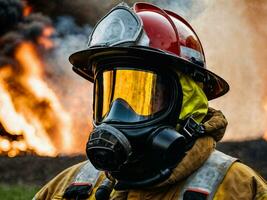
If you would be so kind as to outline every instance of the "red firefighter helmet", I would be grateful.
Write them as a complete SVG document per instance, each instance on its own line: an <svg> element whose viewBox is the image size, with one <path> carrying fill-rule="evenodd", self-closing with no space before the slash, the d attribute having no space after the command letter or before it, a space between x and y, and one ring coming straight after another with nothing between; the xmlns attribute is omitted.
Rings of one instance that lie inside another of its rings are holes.
<svg viewBox="0 0 267 200"><path fill-rule="evenodd" d="M180 16L170 11L162 9L154 5L147 3L138 3L134 4L133 8L129 8L126 4L122 3L115 7L97 23L89 38L89 48L85 50L77 52L71 55L69 59L73 66L73 70L80 75L92 82L94 81L94 63L104 58L115 58L124 57L128 55L141 58L152 65L155 65L184 73L192 77L195 81L203 83L203 89L206 95L209 100L216 98L225 94L229 90L229 86L226 81L217 75L206 69L205 57L201 43L197 35L189 23Z"/></svg>

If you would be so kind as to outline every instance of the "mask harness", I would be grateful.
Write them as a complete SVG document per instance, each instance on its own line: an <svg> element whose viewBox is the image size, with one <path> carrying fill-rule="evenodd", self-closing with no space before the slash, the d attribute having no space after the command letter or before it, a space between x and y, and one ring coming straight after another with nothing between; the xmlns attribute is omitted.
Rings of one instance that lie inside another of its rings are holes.
<svg viewBox="0 0 267 200"><path fill-rule="evenodd" d="M130 122L138 119L142 119L123 98L118 98L111 103L109 111L106 115L105 120L97 125L90 135L86 149L87 156L96 169L106 172L107 178L96 192L96 197L108 196L114 186L115 190L135 189L147 187L160 183L165 180L171 175L172 171L183 158L188 150L193 146L195 140L203 135L205 131L203 125L197 122L194 118L195 113L188 116L180 112L182 106L189 98L183 99L184 94L176 96L174 95L183 93L183 79L179 80L178 74L174 75L168 75L168 78L173 81L171 91L176 91L173 95L173 102L162 117L154 123L148 122L141 123L141 126L136 125L120 126L124 123L119 123L118 120L127 118ZM177 122L177 113L181 113L185 119L179 119ZM190 79L193 84L194 82L188 77L185 79ZM192 94L190 98L195 98ZM197 85L197 89L201 90ZM179 128L175 125L179 124Z"/></svg>

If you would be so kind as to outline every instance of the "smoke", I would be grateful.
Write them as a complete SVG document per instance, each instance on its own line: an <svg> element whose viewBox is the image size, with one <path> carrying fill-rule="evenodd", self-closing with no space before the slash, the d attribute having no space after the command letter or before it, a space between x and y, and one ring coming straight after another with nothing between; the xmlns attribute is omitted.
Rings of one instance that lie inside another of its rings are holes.
<svg viewBox="0 0 267 200"><path fill-rule="evenodd" d="M167 1L161 1L153 0L151 1L164 8L172 10L186 18L192 24L201 40L206 56L208 69L223 77L230 84L230 92L224 96L210 102L210 106L222 110L229 122L226 134L224 140L239 140L256 138L262 136L267 128L266 125L267 118L266 114L267 108L267 90L266 86L267 70L266 63L267 53L266 45L267 43L267 27L265 26L267 19L267 6L266 1L262 0L248 1L250 0L238 1L227 1L219 0L215 1L209 0L192 1L183 0L175 1L171 0Z"/></svg>
<svg viewBox="0 0 267 200"><path fill-rule="evenodd" d="M216 1L209 1L205 10L200 16L192 20L197 32L199 35L205 50L208 68L219 75L226 79L230 85L230 92L223 97L211 102L210 105L223 111L229 122L227 133L224 139L248 139L262 136L266 128L266 113L263 108L264 99L266 96L266 61L267 53L265 45L267 41L267 28L265 25L267 18L267 4L260 0L252 1L225 1L220 0Z"/></svg>
<svg viewBox="0 0 267 200"><path fill-rule="evenodd" d="M29 4L33 6L34 10L37 11L44 13L44 14L49 16L54 19L58 17L59 16L65 16L67 15L75 18L77 24L81 25L86 24L95 24L99 18L100 17L106 13L111 7L117 3L122 2L118 0L114 1L106 0L92 0L88 1L80 0L71 1L67 0L55 0L47 2L48 1L40 0L28 0Z"/></svg>
<svg viewBox="0 0 267 200"><path fill-rule="evenodd" d="M70 132L69 124L62 128L62 124L68 122L69 116L62 116L64 112L59 103L52 90L41 80L43 71L41 63L38 59L38 53L42 53L46 52L44 44L46 42L44 35L46 35L45 30L50 32L52 24L49 18L39 14L23 14L24 5L21 1L13 0L4 1L0 0L0 14L1 24L0 47L0 81L1 97L0 101L1 105L0 137L1 141L5 141L9 140L13 143L5 143L9 144L9 148L13 150L12 156L17 154L17 147L12 146L16 144L13 140L21 140L20 142L26 141L30 151L34 149L39 153L52 155L56 155L49 139L53 138L52 143L57 147L60 152L66 151L68 146L70 137L63 141L61 137L61 133L67 130L66 138ZM39 95L41 89L48 93ZM42 141L42 145L38 145L38 141ZM12 123L13 119L17 124ZM48 149L45 149L47 144Z"/></svg>
<svg viewBox="0 0 267 200"><path fill-rule="evenodd" d="M59 152L63 151L60 133L64 131L59 129L62 123L56 116L64 113L55 113L50 104L46 99L40 100L30 91L25 87L26 81L20 78L24 76L25 70L21 65L16 58L17 49L25 42L30 42L36 47L44 68L40 69L43 73L43 77L47 85L57 94L57 98L59 98L60 102L72 117L74 126L72 131L76 134L71 148L73 152L83 152L83 147L87 139L91 124L92 96L92 85L73 73L68 58L71 53L86 48L87 39L92 27L88 25L79 26L72 17L64 16L56 17L53 21L49 18L40 13L24 13L26 2L15 0L0 1L0 17L5 20L1 23L2 27L0 38L0 68L1 72L7 69L11 71L7 77L0 76L0 83L5 85L8 91L17 112L22 113L26 117L29 113L40 120ZM39 41L47 27L54 27L55 31L52 37L53 44L53 48L47 49ZM11 134L6 131L2 121L0 124L0 136L11 140L24 139L23 134L18 137ZM28 0L27 6L32 6ZM31 119L26 120L31 122ZM64 136L67 138L68 134Z"/></svg>
<svg viewBox="0 0 267 200"><path fill-rule="evenodd" d="M100 17L104 16L112 7L122 2L123 1L119 0L92 0L88 1L80 0L73 1L65 0L53 0L48 3L42 0L28 0L29 4L33 6L36 11L39 11L54 18L64 15L72 16L76 21L80 25L85 24L89 24L94 25ZM200 13L197 11L205 9L205 0L197 0L199 1L191 0L167 0L163 1L157 0L145 0L142 2L149 2L162 7L166 9L170 9L172 10L175 8L180 14L188 19L196 16ZM138 1L132 0L125 0L124 2L131 6Z"/></svg>
<svg viewBox="0 0 267 200"><path fill-rule="evenodd" d="M229 122L227 133L224 139L245 139L262 136L266 128L266 116L263 105L267 98L265 83L266 75L265 59L267 54L265 49L267 28L264 25L266 21L267 6L264 0L248 1L250 0L238 1L223 1L201 0L197 1L189 0L178 0L180 1L169 0L163 1L155 0L148 1L164 8L172 10L183 16L192 23L201 40L205 50L208 68L224 78L229 82L231 88L229 93L219 99L211 101L210 105L217 109L221 109L226 116ZM77 1L73 2L65 1L65 7L60 10L73 16L80 24L84 24L88 23L93 24L113 6L120 2L118 1L102 1L97 2L93 1L87 2ZM71 50L75 51L76 48L84 46L83 42L87 41L87 33L83 30L77 29L80 34L75 33L71 34L65 34L60 43L65 45L61 46L53 58L54 62L64 63L64 66L69 66L68 61L62 62L62 59L67 57ZM53 16L59 5L55 3L50 12ZM71 77L72 72L70 72L69 77L76 81L76 76ZM38 7L38 1L31 2ZM125 1L131 5L135 1ZM69 7L74 7L73 11L68 10ZM63 71L69 67L61 68ZM69 84L70 88L76 89ZM94 14L90 10L95 10ZM85 99L81 97L79 100Z"/></svg>
<svg viewBox="0 0 267 200"><path fill-rule="evenodd" d="M267 6L263 0L250 1L246 0L242 1L180 0L168 0L164 1L154 0L147 0L166 9L172 10L183 16L192 23L202 42L206 55L208 69L223 77L229 82L231 89L228 94L209 103L212 107L222 110L229 122L227 133L225 139L244 139L262 136L266 128L266 115L264 109L264 101L267 102L266 81L266 64L267 50L265 46L267 38L267 29L265 25L267 18ZM19 76L22 70L14 57L14 51L24 40L38 44L38 39L45 27L52 26L56 29L53 38L54 48L48 51L39 47L44 61L44 79L57 95L66 110L73 116L75 137L77 150L83 151L84 145L87 139L92 120L92 84L72 72L68 58L70 54L78 50L85 49L89 34L92 30L89 24L93 24L113 6L120 2L118 1L94 0L90 1L76 0L78 1L57 0L48 2L40 0L28 0L28 4L35 10L47 14L50 18L46 17L42 14L31 14L23 17L23 4L18 0L0 0L0 23L1 27L0 34L0 68L9 64L12 68L12 76ZM16 136L9 136L0 123L1 135L16 140ZM10 89L19 81L10 79ZM25 97L30 98L31 94L24 93ZM134 1L126 0L131 6ZM44 106L50 107L43 102L38 102ZM13 96L15 100L16 91Z"/></svg>
<svg viewBox="0 0 267 200"><path fill-rule="evenodd" d="M43 28L52 24L49 18L44 16L40 14L32 14L28 16L23 16L23 3L18 0L0 0L0 27L1 25L0 34L0 66L7 64L12 61L12 55L16 47L23 41L27 40L37 44L38 37L42 34Z"/></svg>
<svg viewBox="0 0 267 200"><path fill-rule="evenodd" d="M72 67L68 59L69 55L79 50L84 50L87 46L88 36L91 31L91 27L87 25L80 26L76 24L73 18L69 16L61 16L54 21L54 25L56 32L53 39L55 45L52 52L47 53L45 58L46 62L46 68L45 68L47 80L50 85L57 93L64 107L73 117L75 128L74 126L75 138L79 138L76 142L77 147L80 149L87 140L92 120L92 101L93 97L92 93L93 91L92 84L77 75L72 71Z"/></svg>
<svg viewBox="0 0 267 200"><path fill-rule="evenodd" d="M193 19L197 17L205 10L206 6L206 1L204 0L200 0L196 1L192 0L177 0L179 1L169 0L164 1L156 0L150 0L149 2L161 7L162 8L174 11L180 15L188 20L189 20Z"/></svg>
<svg viewBox="0 0 267 200"><path fill-rule="evenodd" d="M22 4L17 0L1 0L0 3L0 18L1 16L0 25L1 29L0 30L0 35L1 35L21 21L23 16L22 9Z"/></svg>

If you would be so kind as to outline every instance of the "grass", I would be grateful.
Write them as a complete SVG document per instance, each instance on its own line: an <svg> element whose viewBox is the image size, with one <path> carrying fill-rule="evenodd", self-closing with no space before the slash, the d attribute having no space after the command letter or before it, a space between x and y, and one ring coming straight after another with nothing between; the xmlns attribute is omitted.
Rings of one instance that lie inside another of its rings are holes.
<svg viewBox="0 0 267 200"><path fill-rule="evenodd" d="M31 200L36 192L40 189L39 188L35 186L31 186L15 185L5 185L1 184L0 187L0 199L3 200Z"/></svg>

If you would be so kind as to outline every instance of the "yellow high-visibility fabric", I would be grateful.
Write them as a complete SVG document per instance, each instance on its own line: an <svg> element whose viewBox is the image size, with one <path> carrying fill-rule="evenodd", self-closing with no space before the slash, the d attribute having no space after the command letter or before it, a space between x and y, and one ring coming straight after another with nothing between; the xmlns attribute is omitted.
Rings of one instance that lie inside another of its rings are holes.
<svg viewBox="0 0 267 200"><path fill-rule="evenodd" d="M267 200L267 186L266 182L249 167L239 162L235 162L230 168L227 173L223 181L219 186L213 200ZM181 189L182 189L186 179L180 181L175 184L171 185L166 185L165 187L142 190L131 190L127 192L118 192L118 196L114 196L109 200L182 200L179 197Z"/></svg>
<svg viewBox="0 0 267 200"><path fill-rule="evenodd" d="M178 74L182 89L183 93L183 97L182 108L179 118L181 120L183 120L192 115L195 120L200 123L204 118L206 115L208 111L208 100L205 94L199 85L190 77L184 74L178 73L180 74Z"/></svg>
<svg viewBox="0 0 267 200"><path fill-rule="evenodd" d="M239 162L235 162L231 167L225 177L222 183L219 187L215 195L214 200L241 200L239 199L246 200L267 200L267 184L265 180L256 173L252 169L245 165Z"/></svg>
<svg viewBox="0 0 267 200"><path fill-rule="evenodd" d="M185 180L189 176L202 165L214 148L215 143L212 137L204 137L198 139L192 149L187 154L183 160L174 170L170 178L155 188L124 191L113 191L111 198L111 200L165 200L178 200L180 190L183 186ZM247 166L241 163L237 162L231 166L222 182L218 188L214 198L216 200L237 200L241 199L248 200L267 200L267 184L257 173ZM36 200L58 200L63 199L62 197L66 188L71 184L71 182L84 163L82 163L69 168L61 173L41 189L35 196ZM213 137L216 135L216 128L220 136L222 135L221 131L224 130L227 124L222 113L211 108L208 114L210 116L208 121L203 122L208 124L208 129L205 131L211 131ZM94 195L97 188L101 183L105 176L102 174L97 182L96 186L91 194L89 200L95 199ZM213 123L209 123L210 120Z"/></svg>
<svg viewBox="0 0 267 200"><path fill-rule="evenodd" d="M223 181L218 188L217 192L215 194L214 200L241 200L239 199L248 200L267 200L267 185L265 181L256 173L252 169L241 163L237 162L231 166L226 175ZM115 200L178 200L179 193L186 179L183 179L175 183L167 185L157 188L139 190L119 191L114 191L110 199ZM69 168L64 171L51 181L38 192L35 196L35 200L64 200L63 195L65 190L69 185L79 170L82 165L82 163ZM94 200L95 191L102 181L104 176L101 176L99 179L97 184L90 196L87 200Z"/></svg>
<svg viewBox="0 0 267 200"><path fill-rule="evenodd" d="M65 170L58 175L45 185L35 196L33 200L65 200L65 198L63 198L64 193L66 189L72 182L74 178L85 163L86 162L81 162L81 163L74 165L71 167ZM97 189L105 177L104 173L102 173L99 177L99 178L88 200L94 200L95 198L95 193Z"/></svg>

